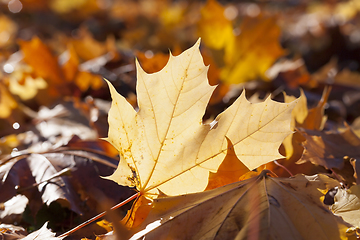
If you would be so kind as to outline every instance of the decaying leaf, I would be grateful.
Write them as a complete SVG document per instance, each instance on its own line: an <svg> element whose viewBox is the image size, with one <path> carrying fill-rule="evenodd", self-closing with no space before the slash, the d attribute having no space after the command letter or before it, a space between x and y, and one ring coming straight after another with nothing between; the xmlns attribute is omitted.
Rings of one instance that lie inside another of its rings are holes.
<svg viewBox="0 0 360 240"><path fill-rule="evenodd" d="M232 143L237 157L249 170L283 156L278 153L278 147L285 137L290 133L290 114L297 101L290 103L281 103L275 102L268 98L262 103L252 104L246 100L244 93L210 125L202 124L202 119L206 106L215 87L209 85L207 78L207 68L203 63L199 48L200 40L194 46L176 57L170 56L169 62L160 72L149 74L145 73L137 62L137 92L139 109L137 113L126 99L117 93L113 86L109 84L113 100L109 115L109 135L107 140L115 146L120 154L121 160L115 173L108 178L122 185L135 186L141 193L153 198L157 195L159 190L168 195L175 195L205 190L210 172L216 172L219 166L226 155L228 148L227 137Z"/></svg>
<svg viewBox="0 0 360 240"><path fill-rule="evenodd" d="M335 215L341 216L345 221L349 223L355 227L360 227L360 185L355 185L350 188L351 189L346 190L342 189L338 189L338 190L334 198L335 203L331 206L331 210L333 211Z"/></svg>
<svg viewBox="0 0 360 240"><path fill-rule="evenodd" d="M331 133L315 131L308 130L304 130L300 132L306 140L303 144L305 150L303 155L298 163L309 161L315 164L323 166L329 169L333 168L342 169L344 164L343 158L346 156L354 158L360 158L360 139L352 132L351 128L347 127L345 131L337 133Z"/></svg>
<svg viewBox="0 0 360 240"><path fill-rule="evenodd" d="M132 239L142 239L145 235L145 239L296 239L346 239L345 232L350 225L346 223L340 218L336 216L324 205L320 199L323 195L322 190L326 190L339 185L337 181L324 175L318 175L310 176L298 175L293 178L275 178L267 176L266 170L257 177L227 185L210 191L180 196L159 198L154 201L154 206L146 220L137 230L142 230L133 235Z"/></svg>
<svg viewBox="0 0 360 240"><path fill-rule="evenodd" d="M119 186L114 182L105 180L99 177L99 175L111 174L116 167L117 161L104 155L99 154L86 151L66 150L60 150L42 154L27 154L16 157L9 160L4 159L0 167L0 178L1 176L0 190L2 193L0 197L0 202L4 203L11 199L19 193L24 195L28 198L31 211L35 215L40 208L44 203L48 205L55 201L79 214L93 215L101 211L100 197L106 197L119 202L123 200L131 194L129 189Z"/></svg>
<svg viewBox="0 0 360 240"><path fill-rule="evenodd" d="M24 240L60 240L64 238L65 237L55 237L56 234L52 232L51 231L51 230L47 228L47 224L49 223L45 223L40 229L30 234L23 238L21 239Z"/></svg>

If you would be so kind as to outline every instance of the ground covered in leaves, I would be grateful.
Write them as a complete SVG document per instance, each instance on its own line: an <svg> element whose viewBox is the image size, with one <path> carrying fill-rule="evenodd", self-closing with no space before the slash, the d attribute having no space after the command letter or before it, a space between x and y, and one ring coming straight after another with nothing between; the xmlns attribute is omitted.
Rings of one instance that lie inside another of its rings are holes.
<svg viewBox="0 0 360 240"><path fill-rule="evenodd" d="M358 1L284 1L270 2L138 0L134 1L84 0L1 0L0 6L0 235L5 239L63 239L60 235L135 194L136 200L109 212L106 216L68 235L66 239L136 239L144 236L148 239L245 239L250 236L255 239L357 239L360 232L360 67L360 5Z"/></svg>

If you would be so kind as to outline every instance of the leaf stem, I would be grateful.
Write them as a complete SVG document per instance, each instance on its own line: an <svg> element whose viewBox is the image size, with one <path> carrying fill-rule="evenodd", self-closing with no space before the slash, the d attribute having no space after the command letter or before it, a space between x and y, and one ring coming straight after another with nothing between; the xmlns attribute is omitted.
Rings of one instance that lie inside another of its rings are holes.
<svg viewBox="0 0 360 240"><path fill-rule="evenodd" d="M289 171L291 170L289 170L283 165L277 162L277 160L272 161L278 166L282 168L289 173L291 177L295 176Z"/></svg>
<svg viewBox="0 0 360 240"><path fill-rule="evenodd" d="M86 221L72 229L67 232L64 233L57 237L59 238L63 238L68 236L76 231L93 222L106 215L108 211L105 211ZM110 210L114 210L125 205L126 204L135 199L140 195L140 192L137 192L137 193L133 195L127 199L120 203L110 208Z"/></svg>

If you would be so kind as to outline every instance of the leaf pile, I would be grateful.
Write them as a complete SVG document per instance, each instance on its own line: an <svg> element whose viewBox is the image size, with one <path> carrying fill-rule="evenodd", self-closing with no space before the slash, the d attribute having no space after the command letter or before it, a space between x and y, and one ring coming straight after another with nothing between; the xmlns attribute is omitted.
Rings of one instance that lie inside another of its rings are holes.
<svg viewBox="0 0 360 240"><path fill-rule="evenodd" d="M126 0L122 1L92 0L6 0L0 3L0 236L5 239L238 239L355 239L359 237L359 224L360 68L359 7L356 0L303 2L294 5L289 2L219 1ZM108 214L102 220L69 234L69 230L83 223L104 211ZM126 199L134 199L127 205L118 204Z"/></svg>

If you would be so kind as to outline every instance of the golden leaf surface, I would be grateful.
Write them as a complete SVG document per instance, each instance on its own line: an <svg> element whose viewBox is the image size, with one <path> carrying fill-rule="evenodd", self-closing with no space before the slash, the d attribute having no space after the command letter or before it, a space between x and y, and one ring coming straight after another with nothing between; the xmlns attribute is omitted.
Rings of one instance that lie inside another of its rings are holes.
<svg viewBox="0 0 360 240"><path fill-rule="evenodd" d="M109 114L109 131L107 140L115 146L119 152L121 160L116 171L108 178L120 184L135 187L144 195L155 197L160 191L168 195L175 195L203 191L208 184L209 172L216 172L226 155L228 148L226 137L231 141L236 156L249 170L283 156L278 153L278 147L286 136L291 133L290 126L291 112L296 103L281 103L275 102L268 98L263 103L253 104L246 100L244 93L210 125L201 123L208 101L216 86L210 86L207 79L208 68L204 64L199 49L200 39L194 46L176 57L171 55L167 65L159 72L151 74L145 73L137 62L137 93L139 109L137 113L122 95L117 93L113 86L109 84L113 101Z"/></svg>

